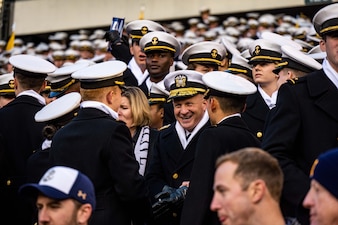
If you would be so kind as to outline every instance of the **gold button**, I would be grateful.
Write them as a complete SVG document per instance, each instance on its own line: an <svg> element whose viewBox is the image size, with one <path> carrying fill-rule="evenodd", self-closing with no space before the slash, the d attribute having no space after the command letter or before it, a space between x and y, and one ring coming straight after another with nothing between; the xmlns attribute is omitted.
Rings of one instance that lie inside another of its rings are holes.
<svg viewBox="0 0 338 225"><path fill-rule="evenodd" d="M172 177L174 178L172 179L177 179L178 178L178 174L176 173L174 173Z"/></svg>
<svg viewBox="0 0 338 225"><path fill-rule="evenodd" d="M10 186L11 184L11 180L7 180L6 184L8 185L6 186Z"/></svg>
<svg viewBox="0 0 338 225"><path fill-rule="evenodd" d="M259 138L261 138L263 135L263 133L261 132L257 132L256 136Z"/></svg>
<svg viewBox="0 0 338 225"><path fill-rule="evenodd" d="M173 213L172 215L173 217L177 217L177 213Z"/></svg>

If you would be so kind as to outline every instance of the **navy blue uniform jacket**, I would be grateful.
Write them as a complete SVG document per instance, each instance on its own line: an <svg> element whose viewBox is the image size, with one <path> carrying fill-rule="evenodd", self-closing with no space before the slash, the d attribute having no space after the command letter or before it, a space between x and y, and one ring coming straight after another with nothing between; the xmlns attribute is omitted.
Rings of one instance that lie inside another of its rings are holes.
<svg viewBox="0 0 338 225"><path fill-rule="evenodd" d="M262 147L278 159L284 173L284 185L281 203L284 214L291 216L295 216L295 209L302 204L302 200L308 191L310 182L309 175L312 164L319 154L338 146L338 91L336 86L328 79L323 70L319 70L309 74L294 83L290 82L282 85L279 90L276 107L269 116L267 123L263 140ZM303 217L308 218L308 214Z"/></svg>
<svg viewBox="0 0 338 225"><path fill-rule="evenodd" d="M212 225L220 224L216 213L210 211L210 205L213 195L213 184L214 180L215 164L218 157L226 153L232 152L245 147L260 147L260 142L250 131L240 116L235 116L224 120L216 126L205 129L200 136L197 145L196 156L191 174L190 185L183 207L181 221L181 225L191 225L189 224L200 225L205 224Z"/></svg>
<svg viewBox="0 0 338 225"><path fill-rule="evenodd" d="M128 128L122 123L118 122L109 115L100 110L93 108L83 108L78 111L78 116L65 126L56 132L51 146L50 155L51 162L55 165L65 165L79 170L88 176L93 182L96 194L97 205L91 219L90 224L101 225L130 225L131 220L138 221L147 220L151 212L148 191L143 177L138 173L139 165L134 156L131 137Z"/></svg>

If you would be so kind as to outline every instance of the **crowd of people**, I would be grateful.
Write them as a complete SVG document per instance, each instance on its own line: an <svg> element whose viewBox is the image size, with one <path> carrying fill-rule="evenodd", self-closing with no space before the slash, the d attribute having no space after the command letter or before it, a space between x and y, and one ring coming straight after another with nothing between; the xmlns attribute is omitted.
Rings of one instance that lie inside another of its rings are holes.
<svg viewBox="0 0 338 225"><path fill-rule="evenodd" d="M199 18L192 18L187 21L188 29L180 22L165 24L145 19L132 21L125 25L122 33L117 30L97 30L91 34L84 30L72 36L60 31L49 37L50 43L41 43L36 46L16 38L14 48L6 51L6 43L1 43L0 108L0 198L6 205L3 222L13 223L13 213L17 213L16 224L56 224L181 225L294 224L335 224L338 219L337 179L335 179L338 162L338 15L338 2L321 8L313 17L248 13L240 18L230 16L222 22L206 8L201 9Z"/></svg>

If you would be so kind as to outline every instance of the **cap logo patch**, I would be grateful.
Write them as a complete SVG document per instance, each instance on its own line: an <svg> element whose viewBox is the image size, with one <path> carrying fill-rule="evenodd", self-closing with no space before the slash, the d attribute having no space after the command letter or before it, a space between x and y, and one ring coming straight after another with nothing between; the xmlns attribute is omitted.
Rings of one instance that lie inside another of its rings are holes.
<svg viewBox="0 0 338 225"><path fill-rule="evenodd" d="M86 200L87 194L85 193L81 190L79 190L77 195L78 197L84 199L82 200Z"/></svg>
<svg viewBox="0 0 338 225"><path fill-rule="evenodd" d="M49 173L48 173L41 179L45 182L46 182L52 179L53 179L55 172L55 170L50 170Z"/></svg>
<svg viewBox="0 0 338 225"><path fill-rule="evenodd" d="M179 74L181 75L177 75L175 78L175 85L178 89L180 87L184 87L186 86L187 76L185 75Z"/></svg>
<svg viewBox="0 0 338 225"><path fill-rule="evenodd" d="M316 159L313 164L310 171L310 176L311 178L314 174L314 171L316 167L319 162L319 161L320 160Z"/></svg>
<svg viewBox="0 0 338 225"><path fill-rule="evenodd" d="M159 41L157 37L153 37L152 39L152 43L153 45L157 45Z"/></svg>
<svg viewBox="0 0 338 225"><path fill-rule="evenodd" d="M144 35L148 33L148 27L147 26L143 26L141 29L141 34Z"/></svg>
<svg viewBox="0 0 338 225"><path fill-rule="evenodd" d="M14 80L10 80L8 83L8 84L10 88L14 88Z"/></svg>
<svg viewBox="0 0 338 225"><path fill-rule="evenodd" d="M259 54L261 50L261 46L257 45L255 48L255 52L254 50L255 55L258 55Z"/></svg>
<svg viewBox="0 0 338 225"><path fill-rule="evenodd" d="M212 49L211 54L212 58L216 58L218 54L218 51L216 49Z"/></svg>

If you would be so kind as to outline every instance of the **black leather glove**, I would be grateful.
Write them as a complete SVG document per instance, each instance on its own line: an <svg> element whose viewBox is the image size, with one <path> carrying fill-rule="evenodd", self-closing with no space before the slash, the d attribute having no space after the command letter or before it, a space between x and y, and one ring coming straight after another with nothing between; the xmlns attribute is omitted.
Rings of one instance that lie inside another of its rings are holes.
<svg viewBox="0 0 338 225"><path fill-rule="evenodd" d="M108 44L112 45L115 45L120 43L122 42L119 32L116 30L110 30L112 31L107 31L104 36L105 40L111 42Z"/></svg>
<svg viewBox="0 0 338 225"><path fill-rule="evenodd" d="M157 200L157 202L153 204L152 209L153 207L153 215L155 220L156 220L169 212L180 210L183 204L186 194L188 187L184 186L181 187L177 189L170 187L166 185L163 189L162 192L158 193L155 197Z"/></svg>
<svg viewBox="0 0 338 225"><path fill-rule="evenodd" d="M170 197L170 196L176 189L169 186L165 185L162 190L162 191L155 195L155 199L158 201L162 201L163 200Z"/></svg>

